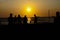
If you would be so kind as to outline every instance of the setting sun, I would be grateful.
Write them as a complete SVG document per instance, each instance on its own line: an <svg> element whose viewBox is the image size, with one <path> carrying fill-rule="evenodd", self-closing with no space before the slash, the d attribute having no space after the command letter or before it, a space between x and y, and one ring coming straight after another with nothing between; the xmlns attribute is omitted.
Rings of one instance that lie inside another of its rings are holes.
<svg viewBox="0 0 60 40"><path fill-rule="evenodd" d="M27 7L26 11L29 12L31 12L31 8L29 7Z"/></svg>

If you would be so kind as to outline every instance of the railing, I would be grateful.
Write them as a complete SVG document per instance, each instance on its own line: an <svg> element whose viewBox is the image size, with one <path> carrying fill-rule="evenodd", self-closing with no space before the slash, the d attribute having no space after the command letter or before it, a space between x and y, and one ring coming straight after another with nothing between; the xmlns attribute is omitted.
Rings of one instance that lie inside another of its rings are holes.
<svg viewBox="0 0 60 40"><path fill-rule="evenodd" d="M54 23L54 17L37 17L37 23ZM0 18L0 24L8 24L8 19L6 18ZM26 22L30 23L30 21L32 25L34 22L34 17L28 17L28 21Z"/></svg>
<svg viewBox="0 0 60 40"><path fill-rule="evenodd" d="M37 23L54 23L54 17L38 17L37 19ZM32 21L34 21L34 18L31 18Z"/></svg>

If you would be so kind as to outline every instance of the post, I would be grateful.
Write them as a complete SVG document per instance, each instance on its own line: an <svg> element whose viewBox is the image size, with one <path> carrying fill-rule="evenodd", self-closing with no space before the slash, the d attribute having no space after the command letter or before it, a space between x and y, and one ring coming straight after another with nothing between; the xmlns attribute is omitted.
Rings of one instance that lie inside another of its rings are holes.
<svg viewBox="0 0 60 40"><path fill-rule="evenodd" d="M50 24L50 10L48 10L48 15L49 19L48 21Z"/></svg>

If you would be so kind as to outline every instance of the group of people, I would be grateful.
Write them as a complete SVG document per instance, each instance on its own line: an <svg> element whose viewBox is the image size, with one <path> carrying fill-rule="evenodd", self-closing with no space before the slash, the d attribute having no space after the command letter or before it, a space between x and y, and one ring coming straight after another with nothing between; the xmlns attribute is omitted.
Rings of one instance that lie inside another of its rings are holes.
<svg viewBox="0 0 60 40"><path fill-rule="evenodd" d="M14 18L12 14L12 12L8 18L8 22L10 23L7 24L27 24L27 22L28 20L26 16L25 16L22 18L19 14L17 18L16 15ZM37 23L37 18L35 14L34 17L34 23Z"/></svg>

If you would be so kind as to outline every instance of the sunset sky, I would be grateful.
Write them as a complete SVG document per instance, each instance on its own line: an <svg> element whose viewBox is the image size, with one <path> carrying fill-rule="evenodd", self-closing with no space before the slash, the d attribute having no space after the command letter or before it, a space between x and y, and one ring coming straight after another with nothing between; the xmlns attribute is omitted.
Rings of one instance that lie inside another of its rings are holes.
<svg viewBox="0 0 60 40"><path fill-rule="evenodd" d="M0 17L8 17L10 13L14 13L12 14L17 16L19 14L22 16L27 15L29 17L33 17L35 13L37 16L42 16L40 17L46 16L44 17L48 16L48 10L50 10L50 16L55 16L55 12L58 11L60 11L60 0L0 0ZM28 9L30 12L27 12Z"/></svg>

